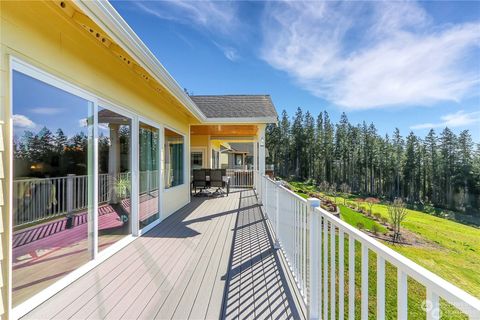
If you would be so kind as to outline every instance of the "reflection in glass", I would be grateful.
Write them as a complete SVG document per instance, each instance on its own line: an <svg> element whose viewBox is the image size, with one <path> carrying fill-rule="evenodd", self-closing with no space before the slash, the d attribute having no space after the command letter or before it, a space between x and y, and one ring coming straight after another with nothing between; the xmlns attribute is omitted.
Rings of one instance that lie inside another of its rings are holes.
<svg viewBox="0 0 480 320"><path fill-rule="evenodd" d="M91 225L92 221L93 167L93 104L83 99L18 72L13 71L13 198L12 273L12 305L16 306L90 260L92 256L92 240Z"/></svg>
<svg viewBox="0 0 480 320"><path fill-rule="evenodd" d="M155 128L140 122L139 133L139 217L140 229L141 229L159 218L159 131Z"/></svg>
<svg viewBox="0 0 480 320"><path fill-rule="evenodd" d="M168 188L183 184L184 174L184 137L181 135L169 129L165 129L165 188Z"/></svg>
<svg viewBox="0 0 480 320"><path fill-rule="evenodd" d="M191 170L199 169L203 168L203 154L202 152L194 151L195 152L191 152Z"/></svg>
<svg viewBox="0 0 480 320"><path fill-rule="evenodd" d="M98 126L99 130L98 147L98 181L99 185L98 190L98 238L99 251L103 250L125 236L131 233L131 155L131 119L107 109L98 107Z"/></svg>

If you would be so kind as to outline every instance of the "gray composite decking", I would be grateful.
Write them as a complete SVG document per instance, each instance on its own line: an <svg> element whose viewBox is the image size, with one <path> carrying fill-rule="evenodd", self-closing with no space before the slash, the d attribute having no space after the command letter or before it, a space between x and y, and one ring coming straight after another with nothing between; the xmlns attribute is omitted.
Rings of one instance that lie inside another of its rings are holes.
<svg viewBox="0 0 480 320"><path fill-rule="evenodd" d="M228 197L210 198L192 198L192 202L169 217L145 235L139 238L26 315L25 319L240 319L305 319L305 309L281 254L273 248L268 226L252 189L235 189Z"/></svg>

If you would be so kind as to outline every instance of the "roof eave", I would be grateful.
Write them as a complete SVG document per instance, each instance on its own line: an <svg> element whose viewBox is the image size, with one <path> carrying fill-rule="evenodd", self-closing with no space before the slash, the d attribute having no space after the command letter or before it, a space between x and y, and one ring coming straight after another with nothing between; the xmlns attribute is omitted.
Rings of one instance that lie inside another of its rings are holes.
<svg viewBox="0 0 480 320"><path fill-rule="evenodd" d="M202 123L207 118L163 66L154 55L108 1L74 0L75 4L98 25L125 50L144 68L176 98Z"/></svg>
<svg viewBox="0 0 480 320"><path fill-rule="evenodd" d="M254 117L234 118L236 117L228 118L229 117L223 118L224 117L220 118L207 118L204 122L204 123L209 124L264 124L277 123L277 118L275 117Z"/></svg>

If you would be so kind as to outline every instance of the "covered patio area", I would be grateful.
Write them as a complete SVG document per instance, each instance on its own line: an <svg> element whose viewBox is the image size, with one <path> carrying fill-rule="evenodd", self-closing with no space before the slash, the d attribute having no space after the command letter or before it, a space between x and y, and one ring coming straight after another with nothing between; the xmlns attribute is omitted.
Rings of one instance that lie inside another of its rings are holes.
<svg viewBox="0 0 480 320"><path fill-rule="evenodd" d="M192 198L192 202L169 217L149 232L139 238L26 315L24 319L100 319L129 319L140 318L183 319L254 318L271 319L306 318L303 301L293 282L293 278L280 251L274 249L269 227L259 204L254 189L233 189L228 197L208 198Z"/></svg>

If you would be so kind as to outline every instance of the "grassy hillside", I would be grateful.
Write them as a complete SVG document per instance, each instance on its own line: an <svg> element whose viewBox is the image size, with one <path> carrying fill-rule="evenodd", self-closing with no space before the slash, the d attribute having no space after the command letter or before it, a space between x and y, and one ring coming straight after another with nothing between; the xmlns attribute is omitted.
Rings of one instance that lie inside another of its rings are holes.
<svg viewBox="0 0 480 320"><path fill-rule="evenodd" d="M408 210L408 215L404 222L403 227L419 236L427 245L422 246L400 245L394 245L387 243L390 247L406 256L420 265L437 274L476 297L480 297L480 229L437 217L421 212L413 210ZM389 318L395 318L396 314L396 269L391 266L387 268L387 311ZM424 318L424 314L420 307L421 302L425 296L425 289L412 280L409 284L409 304L418 306L418 312L412 311L411 318ZM360 221L367 227L365 220L374 221L342 204L352 200L337 197L335 201L339 204L342 219L354 226ZM458 319L462 318L455 310L446 306L442 306L443 319ZM373 280L370 284L373 301L370 301L370 307L375 311L375 303L374 299L376 270L371 268L369 278ZM316 192L315 187L304 185L300 183L291 183L296 191L301 190L305 196L307 192ZM375 204L372 209L372 213L378 213L383 217L388 217L387 206L383 204ZM375 266L375 257L370 257L370 265ZM357 249L357 276L358 278L359 258Z"/></svg>

